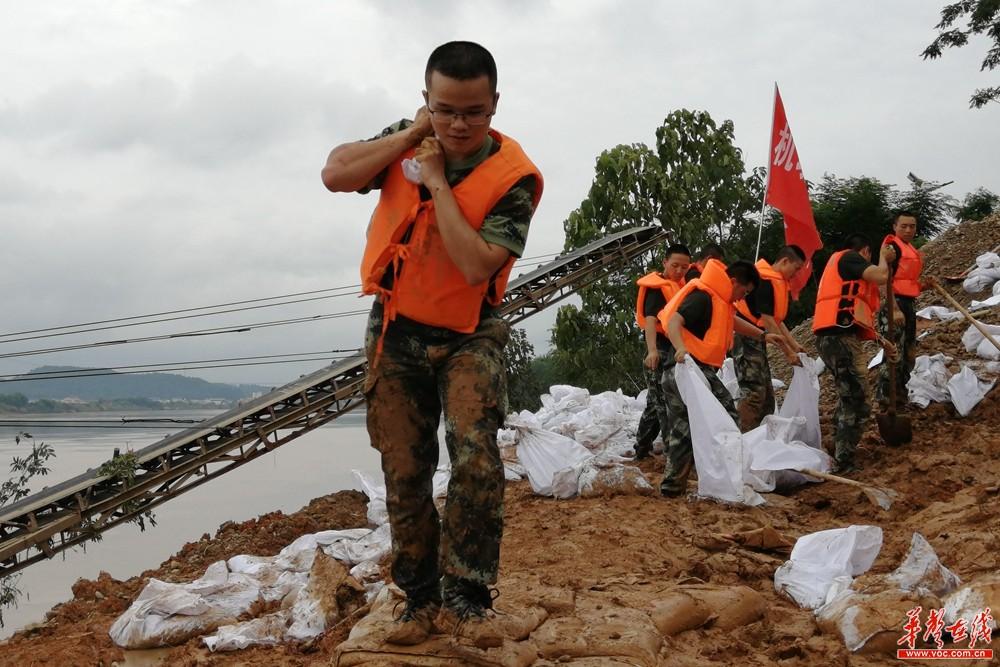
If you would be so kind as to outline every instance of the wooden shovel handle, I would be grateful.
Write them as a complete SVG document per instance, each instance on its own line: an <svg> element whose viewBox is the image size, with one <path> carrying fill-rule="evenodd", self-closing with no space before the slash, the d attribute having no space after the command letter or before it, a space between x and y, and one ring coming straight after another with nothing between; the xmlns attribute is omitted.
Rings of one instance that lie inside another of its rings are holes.
<svg viewBox="0 0 1000 667"><path fill-rule="evenodd" d="M935 282L932 286L954 306L957 310L961 312L966 319L982 333L984 337L988 340L1000 351L1000 344L979 321L972 317L968 310L958 303L945 289Z"/></svg>
<svg viewBox="0 0 1000 667"><path fill-rule="evenodd" d="M797 471L807 475L830 481L838 482L858 487L868 488L870 485L843 477L806 468L802 468Z"/></svg>

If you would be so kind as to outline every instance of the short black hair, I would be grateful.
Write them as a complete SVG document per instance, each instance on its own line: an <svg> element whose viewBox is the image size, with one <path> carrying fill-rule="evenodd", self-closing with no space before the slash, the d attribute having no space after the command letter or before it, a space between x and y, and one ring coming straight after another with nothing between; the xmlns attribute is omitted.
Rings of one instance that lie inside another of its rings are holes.
<svg viewBox="0 0 1000 667"><path fill-rule="evenodd" d="M679 243L674 243L667 247L665 252L664 259L668 258L674 254L682 254L691 257L691 253L686 245Z"/></svg>
<svg viewBox="0 0 1000 667"><path fill-rule="evenodd" d="M801 247L793 244L782 246L775 258L776 263L782 259L787 259L792 262L800 261L804 263L807 259L805 254Z"/></svg>
<svg viewBox="0 0 1000 667"><path fill-rule="evenodd" d="M744 285L750 286L752 289L756 289L760 282L760 276L758 271L752 263L744 260L737 260L731 264L726 268L726 272L729 277Z"/></svg>
<svg viewBox="0 0 1000 667"><path fill-rule="evenodd" d="M713 242L707 244L702 247L698 258L702 260L711 259L717 259L724 262L724 253L722 247L718 244Z"/></svg>
<svg viewBox="0 0 1000 667"><path fill-rule="evenodd" d="M911 217L917 220L917 215L910 210L902 209L894 211L892 220L894 225L898 221L900 217Z"/></svg>
<svg viewBox="0 0 1000 667"><path fill-rule="evenodd" d="M870 238L863 234L857 232L846 237L844 241L842 249L847 250L851 250L859 252L867 247L870 251L872 244Z"/></svg>
<svg viewBox="0 0 1000 667"><path fill-rule="evenodd" d="M496 94L497 82L497 70L495 60L488 50L477 43L466 41L453 41L440 45L430 54L425 71L425 84L429 90L432 71L436 71L445 76L462 81L474 79L487 75L492 92Z"/></svg>

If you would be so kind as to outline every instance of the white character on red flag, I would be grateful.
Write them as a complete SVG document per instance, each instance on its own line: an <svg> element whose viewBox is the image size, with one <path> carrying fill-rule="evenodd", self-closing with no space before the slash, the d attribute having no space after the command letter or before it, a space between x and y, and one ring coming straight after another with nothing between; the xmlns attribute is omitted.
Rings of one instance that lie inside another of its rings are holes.
<svg viewBox="0 0 1000 667"><path fill-rule="evenodd" d="M796 298L812 273L811 256L823 245L816 227L801 164L779 92L776 85L775 90L774 112L770 148L770 161L765 203L781 211L784 219L785 243L799 246L805 252L807 259L805 266L790 282L790 288Z"/></svg>

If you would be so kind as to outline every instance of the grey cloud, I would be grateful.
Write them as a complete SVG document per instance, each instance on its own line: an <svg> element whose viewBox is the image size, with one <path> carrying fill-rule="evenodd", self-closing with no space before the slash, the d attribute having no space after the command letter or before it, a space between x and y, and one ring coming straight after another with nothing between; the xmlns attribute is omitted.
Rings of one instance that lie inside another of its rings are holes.
<svg viewBox="0 0 1000 667"><path fill-rule="evenodd" d="M84 154L93 151L115 152L141 147L179 161L210 167L256 156L292 135L317 126L327 129L360 128L371 122L374 109L386 107L386 94L376 89L361 92L341 84L312 80L302 75L256 65L243 58L232 59L195 79L186 91L161 74L140 71L105 85L77 82L59 85L22 106L0 109L0 134L21 142L28 138L56 150L69 149Z"/></svg>

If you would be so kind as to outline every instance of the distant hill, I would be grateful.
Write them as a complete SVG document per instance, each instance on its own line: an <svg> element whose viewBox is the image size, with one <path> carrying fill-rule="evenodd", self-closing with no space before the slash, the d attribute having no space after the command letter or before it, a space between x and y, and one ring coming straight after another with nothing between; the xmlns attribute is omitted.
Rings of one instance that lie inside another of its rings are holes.
<svg viewBox="0 0 1000 667"><path fill-rule="evenodd" d="M110 374L102 376L19 381L0 383L0 394L22 394L30 400L47 399L60 400L75 398L84 401L93 401L129 398L143 398L157 400L209 400L216 399L232 401L248 398L255 394L269 392L273 387L263 385L214 383L198 378L169 373L122 374L111 371L104 371ZM44 366L30 370L29 374L75 371L103 371L99 369L64 366Z"/></svg>

